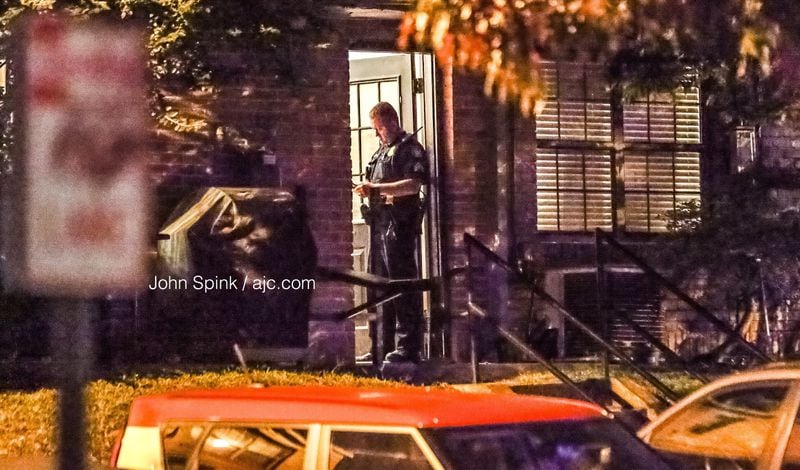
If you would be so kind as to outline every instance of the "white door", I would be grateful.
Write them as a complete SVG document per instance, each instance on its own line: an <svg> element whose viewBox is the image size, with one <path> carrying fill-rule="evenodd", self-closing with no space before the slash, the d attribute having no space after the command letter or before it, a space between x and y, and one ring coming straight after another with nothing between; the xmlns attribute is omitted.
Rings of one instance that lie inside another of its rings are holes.
<svg viewBox="0 0 800 470"><path fill-rule="evenodd" d="M430 54L350 51L350 113L352 180L355 185L363 180L367 163L379 144L369 117L369 111L377 102L384 101L393 105L398 112L402 126L408 132L417 132L416 137L429 152L432 176L435 171L435 124L433 90L433 60ZM361 199L353 194L353 270L367 271L369 232L360 212ZM360 355L370 350L365 313L356 323L356 355ZM421 261L439 257L431 256L428 229L423 232ZM355 305L366 302L366 289L355 286L354 291ZM431 272L431 262L420 262L422 275L427 278ZM433 211L429 210L427 216L429 220L424 226L430 226ZM426 189L426 197L431 200L430 195L434 192L432 187ZM426 311L429 302L426 294L425 299ZM438 261L434 265L438 271Z"/></svg>

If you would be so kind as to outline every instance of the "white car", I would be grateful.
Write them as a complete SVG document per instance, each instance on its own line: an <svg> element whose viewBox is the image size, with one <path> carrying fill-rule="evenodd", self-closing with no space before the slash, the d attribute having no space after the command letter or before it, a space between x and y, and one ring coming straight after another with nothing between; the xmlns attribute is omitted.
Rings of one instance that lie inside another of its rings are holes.
<svg viewBox="0 0 800 470"><path fill-rule="evenodd" d="M640 438L665 455L681 469L729 469L786 470L800 469L800 423L797 418L800 405L800 369L782 366L746 372L724 377L703 387L674 405L638 432Z"/></svg>

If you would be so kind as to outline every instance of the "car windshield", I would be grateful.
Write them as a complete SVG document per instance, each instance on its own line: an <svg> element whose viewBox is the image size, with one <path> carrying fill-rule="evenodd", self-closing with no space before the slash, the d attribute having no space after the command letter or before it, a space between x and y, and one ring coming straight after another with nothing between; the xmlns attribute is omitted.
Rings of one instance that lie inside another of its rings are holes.
<svg viewBox="0 0 800 470"><path fill-rule="evenodd" d="M602 418L594 420L584 420L494 425L484 426L443 428L423 430L437 453L449 468L459 469L534 470L598 470L615 469L626 470L644 468L656 470L669 468L663 460L633 435L612 421Z"/></svg>

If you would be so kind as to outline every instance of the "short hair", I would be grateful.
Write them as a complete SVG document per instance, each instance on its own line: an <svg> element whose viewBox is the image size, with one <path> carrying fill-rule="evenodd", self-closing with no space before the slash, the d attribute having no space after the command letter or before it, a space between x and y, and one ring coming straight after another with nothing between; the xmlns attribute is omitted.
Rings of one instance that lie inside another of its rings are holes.
<svg viewBox="0 0 800 470"><path fill-rule="evenodd" d="M392 105L387 102L379 102L371 109L368 116L372 119L378 118L382 122L393 122L399 125L399 118L397 112Z"/></svg>

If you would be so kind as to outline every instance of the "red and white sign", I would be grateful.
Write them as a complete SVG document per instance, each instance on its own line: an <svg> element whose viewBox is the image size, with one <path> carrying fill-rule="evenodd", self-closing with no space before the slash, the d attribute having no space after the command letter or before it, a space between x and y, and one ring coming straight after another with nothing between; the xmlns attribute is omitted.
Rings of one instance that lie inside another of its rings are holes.
<svg viewBox="0 0 800 470"><path fill-rule="evenodd" d="M5 253L14 268L11 272L12 282L27 290L40 293L70 295L95 295L116 290L141 288L146 278L149 204L145 159L147 136L146 62L140 30L102 22L78 21L52 16L37 16L28 20L23 30L20 78L21 106L21 173L13 178L23 181L17 192L21 198L6 203L16 206L18 227L6 228L7 235L18 229L17 250Z"/></svg>

